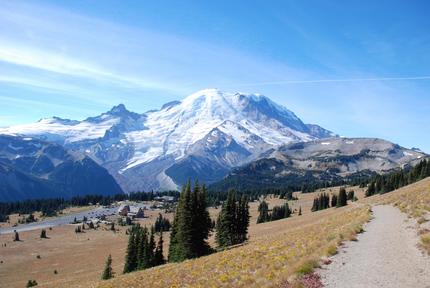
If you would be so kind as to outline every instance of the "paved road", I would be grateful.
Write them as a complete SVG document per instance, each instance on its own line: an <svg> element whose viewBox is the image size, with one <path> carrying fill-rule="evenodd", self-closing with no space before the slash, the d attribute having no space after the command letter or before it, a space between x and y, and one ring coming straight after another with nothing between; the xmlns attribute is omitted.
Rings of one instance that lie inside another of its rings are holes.
<svg viewBox="0 0 430 288"><path fill-rule="evenodd" d="M4 234L13 233L15 230L19 232L23 231L27 231L58 226L63 225L69 224L74 221L75 216L77 220L81 220L85 217L89 219L95 218L104 215L108 216L117 212L118 207L108 208L99 207L92 210L81 212L76 213L64 216L57 217L55 218L43 221L35 222L27 224L22 224L15 227L0 228L0 234ZM145 207L149 208L148 205L139 204L140 207Z"/></svg>
<svg viewBox="0 0 430 288"><path fill-rule="evenodd" d="M374 212L374 218L365 228L365 232L359 236L359 242L348 242L338 254L332 257L333 262L319 270L324 287L333 288L378 288L382 287L397 288L426 288L430 287L430 257L422 253L417 247L418 239L416 230L412 221L408 221L406 216L397 209L391 206L376 206L372 208Z"/></svg>

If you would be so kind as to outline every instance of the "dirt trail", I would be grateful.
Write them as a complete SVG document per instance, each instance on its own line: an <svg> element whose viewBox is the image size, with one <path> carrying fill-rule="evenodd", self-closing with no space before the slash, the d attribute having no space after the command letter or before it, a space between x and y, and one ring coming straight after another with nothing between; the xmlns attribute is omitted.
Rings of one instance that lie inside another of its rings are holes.
<svg viewBox="0 0 430 288"><path fill-rule="evenodd" d="M397 209L391 206L376 206L372 208L374 212L374 218L365 228L366 232L358 236L359 242L347 242L344 247L340 249L338 254L332 257L332 263L319 270L324 287L331 288L372 288L376 287L403 288L414 287L412 288L430 287L430 257L426 256L417 248L418 239L414 221L408 221L406 216Z"/></svg>

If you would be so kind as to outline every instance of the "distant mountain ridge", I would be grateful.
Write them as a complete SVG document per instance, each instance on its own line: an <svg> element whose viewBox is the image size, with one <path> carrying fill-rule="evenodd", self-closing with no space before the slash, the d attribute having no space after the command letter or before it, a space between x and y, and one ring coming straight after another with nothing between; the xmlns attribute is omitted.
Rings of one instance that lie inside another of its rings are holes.
<svg viewBox="0 0 430 288"><path fill-rule="evenodd" d="M305 124L293 112L261 95L223 92L216 89L205 89L190 95L183 100L166 103L160 110L155 110L140 114L129 111L121 104L98 116L88 118L82 121L63 119L57 117L44 119L32 124L14 126L0 129L0 134L18 135L24 137L31 137L63 145L66 149L70 149L86 155L107 169L125 192L155 189L175 189L188 178L199 178L202 182L211 183L221 179L233 168L243 165L258 158L260 154L284 144L294 142L309 141L337 135L317 125Z"/></svg>
<svg viewBox="0 0 430 288"><path fill-rule="evenodd" d="M14 201L28 199L53 198L69 198L80 195L93 194L113 195L123 192L108 171L100 166L87 156L76 152L70 152L64 149L61 145L49 143L35 139L12 136L0 135L0 202L7 201Z"/></svg>
<svg viewBox="0 0 430 288"><path fill-rule="evenodd" d="M376 173L384 173L400 167L411 166L428 157L428 155L415 149L407 149L385 140L373 138L326 138L326 139L288 144L269 150L258 159L231 171L227 177L211 186L212 190L226 190L234 188L238 189L279 188L290 186L298 187L314 183L328 183L372 175Z"/></svg>

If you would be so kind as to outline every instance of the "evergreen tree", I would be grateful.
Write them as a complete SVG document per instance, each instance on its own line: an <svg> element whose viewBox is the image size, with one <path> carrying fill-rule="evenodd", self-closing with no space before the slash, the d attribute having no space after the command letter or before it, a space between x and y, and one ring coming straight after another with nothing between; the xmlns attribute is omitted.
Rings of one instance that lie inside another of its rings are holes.
<svg viewBox="0 0 430 288"><path fill-rule="evenodd" d="M366 197L371 196L375 194L375 182L371 182L369 185L369 186L365 194Z"/></svg>
<svg viewBox="0 0 430 288"><path fill-rule="evenodd" d="M347 195L347 200L354 201L355 194L356 193L352 190L348 192Z"/></svg>
<svg viewBox="0 0 430 288"><path fill-rule="evenodd" d="M347 204L347 196L345 188L341 187L343 188L340 188L336 207L340 207L348 205Z"/></svg>
<svg viewBox="0 0 430 288"><path fill-rule="evenodd" d="M159 213L159 216L158 216L154 225L155 232L160 232L169 231L171 226L170 221L167 219L163 217L161 213Z"/></svg>
<svg viewBox="0 0 430 288"><path fill-rule="evenodd" d="M160 234L156 249L154 255L154 266L156 266L164 264L165 262L163 254L163 242L164 244L163 237L163 233L161 230Z"/></svg>
<svg viewBox="0 0 430 288"><path fill-rule="evenodd" d="M239 202L238 206L237 221L237 226L236 230L238 235L236 243L242 243L247 240L248 230L250 218L249 209L249 201L247 196L246 195L242 195Z"/></svg>
<svg viewBox="0 0 430 288"><path fill-rule="evenodd" d="M371 196L378 193L381 194L389 192L409 184L411 184L424 178L430 176L430 160L423 160L414 167L409 169L404 169L390 173L381 175L377 175L370 183L365 195L366 197Z"/></svg>
<svg viewBox="0 0 430 288"><path fill-rule="evenodd" d="M207 241L211 230L212 222L209 213L207 209L207 203L206 199L207 195L205 185L200 186L196 180L193 192L192 202L191 206L193 211L192 217L193 237L193 246L192 248L196 257L198 257L209 254L211 250L210 246Z"/></svg>
<svg viewBox="0 0 430 288"><path fill-rule="evenodd" d="M318 198L314 198L313 203L311 210L312 212L320 210L319 209L319 202Z"/></svg>
<svg viewBox="0 0 430 288"><path fill-rule="evenodd" d="M136 232L137 237L138 237L136 242L137 244L137 269L144 269L149 267L150 265L148 257L148 253L147 250L149 245L148 244L148 231L146 227L143 228Z"/></svg>
<svg viewBox="0 0 430 288"><path fill-rule="evenodd" d="M28 280L27 284L26 285L27 288L37 286L38 284L36 280Z"/></svg>
<svg viewBox="0 0 430 288"><path fill-rule="evenodd" d="M291 216L292 212L290 208L289 207L288 203L287 201L284 205L284 217L282 218L287 218Z"/></svg>
<svg viewBox="0 0 430 288"><path fill-rule="evenodd" d="M113 277L112 264L112 259L111 255L109 255L106 262L105 267L102 274L102 280L107 280L112 278Z"/></svg>
<svg viewBox="0 0 430 288"><path fill-rule="evenodd" d="M147 265L149 266L144 268L146 268L154 266L154 251L156 247L155 246L154 231L154 229L155 228L151 227L148 241L146 251L145 256L149 265Z"/></svg>
<svg viewBox="0 0 430 288"><path fill-rule="evenodd" d="M301 216L302 214L302 210L300 205L299 208L298 216Z"/></svg>
<svg viewBox="0 0 430 288"><path fill-rule="evenodd" d="M191 192L191 188L190 181L188 181L181 194L178 203L174 220L172 227L171 240L169 248L169 262L179 262L194 257L191 249L192 245L192 237L193 227L191 227L192 223L192 219Z"/></svg>
<svg viewBox="0 0 430 288"><path fill-rule="evenodd" d="M14 240L12 241L20 241L19 234L15 229L14 234Z"/></svg>
<svg viewBox="0 0 430 288"><path fill-rule="evenodd" d="M216 234L215 238L219 247L225 247L242 243L247 240L250 215L249 214L249 209L248 198L244 194L237 202L235 190L230 190L226 200L223 205L216 224Z"/></svg>
<svg viewBox="0 0 430 288"><path fill-rule="evenodd" d="M333 194L331 200L331 207L336 207L337 203L337 195L335 194Z"/></svg>
<svg viewBox="0 0 430 288"><path fill-rule="evenodd" d="M269 211L268 204L263 200L259 205L258 209L259 215L257 219L257 224L269 221Z"/></svg>
<svg viewBox="0 0 430 288"><path fill-rule="evenodd" d="M237 212L236 203L236 194L234 190L230 190L226 200L223 204L221 211L218 217L216 229L216 241L219 247L225 247L230 246L235 244L236 216L236 210Z"/></svg>
<svg viewBox="0 0 430 288"><path fill-rule="evenodd" d="M206 194L205 187L200 187L197 182L192 193L190 182L189 180L186 186L184 187L179 199L174 220L172 226L171 239L169 247L169 262L179 262L188 259L202 256L210 253L210 247L207 241L210 232L211 222L207 209Z"/></svg>
<svg viewBox="0 0 430 288"><path fill-rule="evenodd" d="M137 266L137 251L136 238L138 238L135 231L134 232L133 229L129 232L129 239L127 248L125 261L123 273L128 273L133 271L136 270Z"/></svg>
<svg viewBox="0 0 430 288"><path fill-rule="evenodd" d="M328 194L324 193L320 194L314 198L313 205L311 209L312 212L329 208L330 206L330 198Z"/></svg>
<svg viewBox="0 0 430 288"><path fill-rule="evenodd" d="M47 230L43 229L41 231L40 238L47 238L46 231Z"/></svg>

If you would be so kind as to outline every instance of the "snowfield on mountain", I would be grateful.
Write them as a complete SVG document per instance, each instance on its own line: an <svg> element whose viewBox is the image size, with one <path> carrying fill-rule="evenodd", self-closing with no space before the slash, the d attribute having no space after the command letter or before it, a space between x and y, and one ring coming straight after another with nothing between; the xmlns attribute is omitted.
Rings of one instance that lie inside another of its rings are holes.
<svg viewBox="0 0 430 288"><path fill-rule="evenodd" d="M86 154L109 171L125 191L131 191L155 189L176 189L184 180L185 174L181 171L187 171L186 177L197 178L204 182L209 183L222 179L231 169L251 161L267 150L290 142L307 141L336 136L335 134L316 125L304 124L295 114L284 107L275 103L265 96L222 92L216 89L205 89L188 96L182 102L176 101L166 104L159 110L139 114L129 111L121 104L96 117L91 117L81 121L63 119L56 117L41 120L32 124L14 126L0 129L0 134L8 134L34 137L63 145L67 148Z"/></svg>

